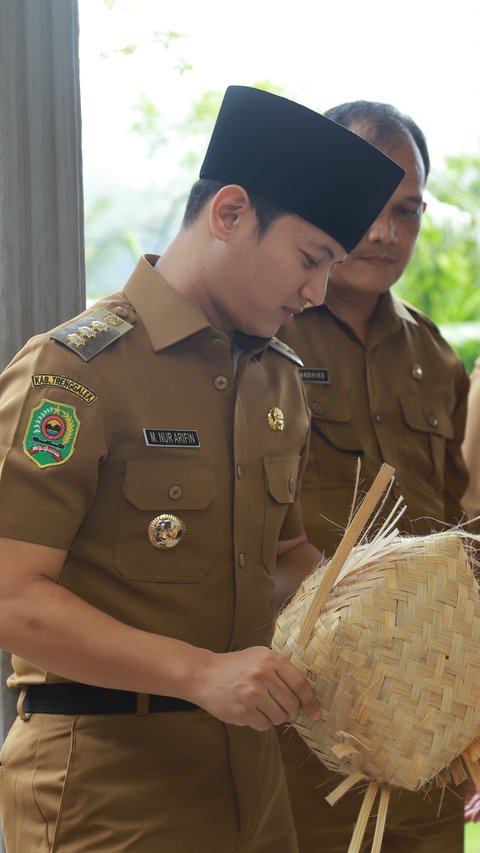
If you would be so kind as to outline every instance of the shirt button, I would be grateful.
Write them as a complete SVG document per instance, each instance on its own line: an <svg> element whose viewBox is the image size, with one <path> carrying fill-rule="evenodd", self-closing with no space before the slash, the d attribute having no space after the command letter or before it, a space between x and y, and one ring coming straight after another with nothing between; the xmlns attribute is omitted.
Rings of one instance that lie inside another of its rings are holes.
<svg viewBox="0 0 480 853"><path fill-rule="evenodd" d="M222 338L215 337L211 339L212 346L213 346L217 348L224 347L226 343Z"/></svg>
<svg viewBox="0 0 480 853"><path fill-rule="evenodd" d="M378 423L382 423L383 419L381 415L378 413L373 417L375 417L375 421Z"/></svg>
<svg viewBox="0 0 480 853"><path fill-rule="evenodd" d="M177 500L181 497L182 493L182 489L179 485L175 484L176 485L171 485L168 491L169 497L173 500Z"/></svg>
<svg viewBox="0 0 480 853"><path fill-rule="evenodd" d="M293 493L295 489L295 481L293 477L290 477L288 481L288 487L290 494L294 494Z"/></svg>
<svg viewBox="0 0 480 853"><path fill-rule="evenodd" d="M238 479L241 479L243 474L242 467L240 464L237 464L236 470L236 474Z"/></svg>
<svg viewBox="0 0 480 853"><path fill-rule="evenodd" d="M394 486L397 488L400 488L400 482L398 478L395 478L394 482Z"/></svg>
<svg viewBox="0 0 480 853"><path fill-rule="evenodd" d="M422 379L423 375L423 370L421 366L422 365L416 364L412 366L412 372L413 378L419 381Z"/></svg>
<svg viewBox="0 0 480 853"><path fill-rule="evenodd" d="M246 564L246 558L245 554L241 553L238 556L238 564L240 568L244 568Z"/></svg>
<svg viewBox="0 0 480 853"><path fill-rule="evenodd" d="M436 427L438 426L438 420L436 416L432 414L428 417L428 421L431 426Z"/></svg>
<svg viewBox="0 0 480 853"><path fill-rule="evenodd" d="M324 411L324 409L322 405L318 403L313 403L312 408L313 412L316 414L322 414Z"/></svg>
<svg viewBox="0 0 480 853"><path fill-rule="evenodd" d="M226 389L228 385L228 381L226 377L221 375L220 375L215 378L214 383L214 384L217 389L218 390L222 390L222 391Z"/></svg>

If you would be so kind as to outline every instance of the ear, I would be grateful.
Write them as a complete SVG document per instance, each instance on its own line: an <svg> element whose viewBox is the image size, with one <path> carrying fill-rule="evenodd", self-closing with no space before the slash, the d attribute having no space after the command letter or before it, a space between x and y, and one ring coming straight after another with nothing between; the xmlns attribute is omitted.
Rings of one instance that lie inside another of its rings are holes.
<svg viewBox="0 0 480 853"><path fill-rule="evenodd" d="M209 223L212 234L216 239L227 241L252 214L253 210L248 194L242 186L232 184L221 188L215 196L210 206L209 215Z"/></svg>

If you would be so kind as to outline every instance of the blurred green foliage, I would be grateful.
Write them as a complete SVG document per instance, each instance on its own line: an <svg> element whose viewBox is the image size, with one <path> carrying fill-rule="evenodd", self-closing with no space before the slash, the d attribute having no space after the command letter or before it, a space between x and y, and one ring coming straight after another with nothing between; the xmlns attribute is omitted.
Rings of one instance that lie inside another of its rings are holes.
<svg viewBox="0 0 480 853"><path fill-rule="evenodd" d="M480 849L480 823L474 823L470 822L465 824L465 853L479 853Z"/></svg>
<svg viewBox="0 0 480 853"><path fill-rule="evenodd" d="M480 250L478 240L478 228L470 221L463 223L439 222L426 212L413 256L403 275L395 287L396 293L414 304L428 315L438 324L480 320Z"/></svg>
<svg viewBox="0 0 480 853"><path fill-rule="evenodd" d="M186 115L177 121L167 120L153 95L139 93L131 112L130 132L139 138L143 146L145 159L151 166L152 179L148 185L135 187L113 181L108 174L85 180L85 246L88 301L92 301L117 289L128 277L139 256L145 252L161 252L168 244L179 227L190 187L197 178L200 164L223 97L223 91L209 90L192 103ZM280 89L269 80L251 84L281 94ZM162 43L167 49L174 40L174 33L167 33ZM173 152L175 163L174 170L169 161ZM155 38L161 41L159 33L154 33Z"/></svg>
<svg viewBox="0 0 480 853"><path fill-rule="evenodd" d="M394 288L397 294L415 305L440 325L445 336L461 357L470 373L475 359L480 353L480 155L460 155L446 158L444 170L436 171L430 176L427 187L431 196L431 212L427 209L413 256L403 275ZM467 324L459 327L456 332L454 324Z"/></svg>
<svg viewBox="0 0 480 853"><path fill-rule="evenodd" d="M129 274L139 254L163 250L178 229L190 187L195 180L223 95L222 91L210 90L194 101L185 116L172 120L160 108L161 103L155 87L151 93L140 92L131 108L130 132L142 143L145 158L151 165L152 180L147 187L115 184L105 176L100 180L86 181L85 208L87 295L92 299L115 289ZM431 172L427 186L428 206L413 256L402 277L394 287L396 293L430 316L462 358L469 372L480 351L480 150L478 154L460 154L446 158L444 168ZM158 43L168 54L171 66L181 75L192 70L192 65L182 58L171 46L181 44L182 34L172 31L162 32L155 30L147 35L148 41ZM282 95L283 90L269 79L250 84ZM128 58L136 52L137 44L127 44L115 52ZM104 0L106 7L116 13L118 0Z"/></svg>
<svg viewBox="0 0 480 853"><path fill-rule="evenodd" d="M472 372L475 360L480 356L480 337L477 339L468 339L463 342L459 342L452 340L449 341L454 349L458 352L464 363L466 369L469 374ZM448 335L444 334L448 341L449 340Z"/></svg>

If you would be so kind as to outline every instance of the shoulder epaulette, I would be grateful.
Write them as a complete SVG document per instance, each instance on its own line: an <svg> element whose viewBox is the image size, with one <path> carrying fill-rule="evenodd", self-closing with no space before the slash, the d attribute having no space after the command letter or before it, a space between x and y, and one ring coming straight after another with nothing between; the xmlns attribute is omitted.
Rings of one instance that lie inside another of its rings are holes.
<svg viewBox="0 0 480 853"><path fill-rule="evenodd" d="M285 343L277 338L276 337L272 337L269 343L269 347L270 347L289 359L299 366L303 366L303 362L300 357L296 354L294 350Z"/></svg>
<svg viewBox="0 0 480 853"><path fill-rule="evenodd" d="M52 333L50 337L66 346L87 362L105 348L132 329L132 325L104 307L99 307L59 330Z"/></svg>

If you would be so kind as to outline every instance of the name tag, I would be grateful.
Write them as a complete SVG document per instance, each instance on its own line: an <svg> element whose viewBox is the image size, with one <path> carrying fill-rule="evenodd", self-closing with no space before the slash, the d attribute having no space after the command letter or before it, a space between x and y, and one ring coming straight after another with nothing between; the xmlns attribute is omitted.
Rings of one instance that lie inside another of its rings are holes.
<svg viewBox="0 0 480 853"><path fill-rule="evenodd" d="M330 382L329 370L325 368L312 368L300 367L299 370L301 378L305 382L315 382L325 384L329 384Z"/></svg>
<svg viewBox="0 0 480 853"><path fill-rule="evenodd" d="M175 447L194 448L201 447L197 430L150 429L143 429L144 435L147 446L164 447L171 448Z"/></svg>

